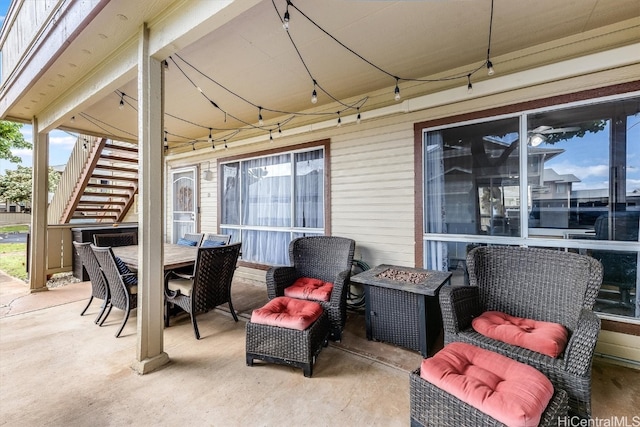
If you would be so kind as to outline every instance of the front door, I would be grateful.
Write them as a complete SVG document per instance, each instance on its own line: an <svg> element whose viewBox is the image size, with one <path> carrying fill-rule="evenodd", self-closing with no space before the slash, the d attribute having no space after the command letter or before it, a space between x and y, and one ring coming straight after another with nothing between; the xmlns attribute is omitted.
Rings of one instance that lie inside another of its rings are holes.
<svg viewBox="0 0 640 427"><path fill-rule="evenodd" d="M172 217L173 219L172 242L175 243L186 233L193 233L197 232L197 193L197 167L189 167L172 171L172 188L173 196L172 201L173 213Z"/></svg>

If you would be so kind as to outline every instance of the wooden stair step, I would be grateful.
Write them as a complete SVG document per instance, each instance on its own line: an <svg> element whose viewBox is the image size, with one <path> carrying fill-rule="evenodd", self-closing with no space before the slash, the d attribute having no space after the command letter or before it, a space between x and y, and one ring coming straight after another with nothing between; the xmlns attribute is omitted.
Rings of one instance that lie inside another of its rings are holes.
<svg viewBox="0 0 640 427"><path fill-rule="evenodd" d="M104 149L105 150L115 150L134 153L138 154L138 149L133 147L119 145L111 143L107 144L105 144Z"/></svg>
<svg viewBox="0 0 640 427"><path fill-rule="evenodd" d="M133 195L130 193L119 193L103 192L85 191L83 195L84 196L98 198L125 198L125 199L130 197Z"/></svg>
<svg viewBox="0 0 640 427"><path fill-rule="evenodd" d="M110 175L94 174L93 173L92 178L97 179L101 179L113 181L123 181L136 182L138 181L138 177L128 177L117 175Z"/></svg>
<svg viewBox="0 0 640 427"><path fill-rule="evenodd" d="M77 212L120 212L120 208L88 208L78 207L74 210Z"/></svg>
<svg viewBox="0 0 640 427"><path fill-rule="evenodd" d="M79 202L78 206L84 206L88 205L95 206L106 206L110 205L121 206L125 206L127 202L121 201L107 201L101 200L97 201L85 200L81 199Z"/></svg>
<svg viewBox="0 0 640 427"><path fill-rule="evenodd" d="M95 170L106 170L122 172L129 173L138 174L138 169L136 168L130 168L118 166L108 165L97 164L95 168Z"/></svg>
<svg viewBox="0 0 640 427"><path fill-rule="evenodd" d="M135 190L135 187L130 185L125 185L105 184L89 183L88 185L87 183L87 188L102 189L108 189L127 190Z"/></svg>
<svg viewBox="0 0 640 427"><path fill-rule="evenodd" d="M117 156L113 155L101 154L100 159L110 160L119 162L128 163L138 164L138 160L137 156L136 158Z"/></svg>

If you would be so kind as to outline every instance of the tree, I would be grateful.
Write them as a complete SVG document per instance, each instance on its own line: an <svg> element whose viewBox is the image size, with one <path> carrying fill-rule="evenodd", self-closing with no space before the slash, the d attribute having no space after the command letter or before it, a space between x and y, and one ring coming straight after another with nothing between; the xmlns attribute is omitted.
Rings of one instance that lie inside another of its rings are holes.
<svg viewBox="0 0 640 427"><path fill-rule="evenodd" d="M18 166L16 170L7 170L4 175L0 175L0 199L6 201L24 205L30 205L32 194L32 167ZM55 191L61 175L52 168L49 168L48 177L48 188L50 192Z"/></svg>
<svg viewBox="0 0 640 427"><path fill-rule="evenodd" d="M11 151L12 148L16 149L25 148L32 149L32 144L24 139L23 135L20 131L22 124L0 120L0 159L8 160L13 163L21 163L21 158L14 155Z"/></svg>

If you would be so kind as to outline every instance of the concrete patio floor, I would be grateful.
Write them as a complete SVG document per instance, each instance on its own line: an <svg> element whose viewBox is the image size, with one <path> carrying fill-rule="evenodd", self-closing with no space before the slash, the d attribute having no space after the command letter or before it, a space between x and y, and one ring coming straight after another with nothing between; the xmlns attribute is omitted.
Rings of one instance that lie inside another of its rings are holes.
<svg viewBox="0 0 640 427"><path fill-rule="evenodd" d="M351 313L342 342L332 343L320 353L311 378L304 378L300 369L268 364L246 367L244 353L244 327L251 310L267 300L264 287L234 281L232 297L241 322L234 322L225 306L197 317L202 339L197 342L187 316L180 316L165 330L164 347L172 361L160 370L140 377L129 368L135 356L135 311L119 339L113 337L123 313L115 309L102 328L92 323L100 306L96 300L84 316L78 316L89 298L90 286L86 281L29 295L27 285L0 273L0 426L158 426L162 425L279 426L397 426L409 424L409 372L419 365L421 356L416 352L383 343L366 341L363 315ZM600 419L640 416L640 371L613 365L597 357L593 370L593 416Z"/></svg>

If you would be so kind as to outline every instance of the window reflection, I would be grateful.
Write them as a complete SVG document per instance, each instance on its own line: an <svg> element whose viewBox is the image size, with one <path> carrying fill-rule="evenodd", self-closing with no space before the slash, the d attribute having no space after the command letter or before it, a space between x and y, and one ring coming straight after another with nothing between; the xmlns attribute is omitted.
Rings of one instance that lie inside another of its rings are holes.
<svg viewBox="0 0 640 427"><path fill-rule="evenodd" d="M424 181L424 266L428 268L456 271L464 268L468 243L529 245L584 252L600 260L604 267L603 287L596 307L599 312L640 318L638 237L640 225L640 98L628 98L568 108L552 109L466 125L453 125L449 128L429 130L424 133L423 149ZM526 123L526 135L519 135L520 122ZM526 153L526 162L520 162L520 153ZM526 171L520 171L520 163L526 164Z"/></svg>

